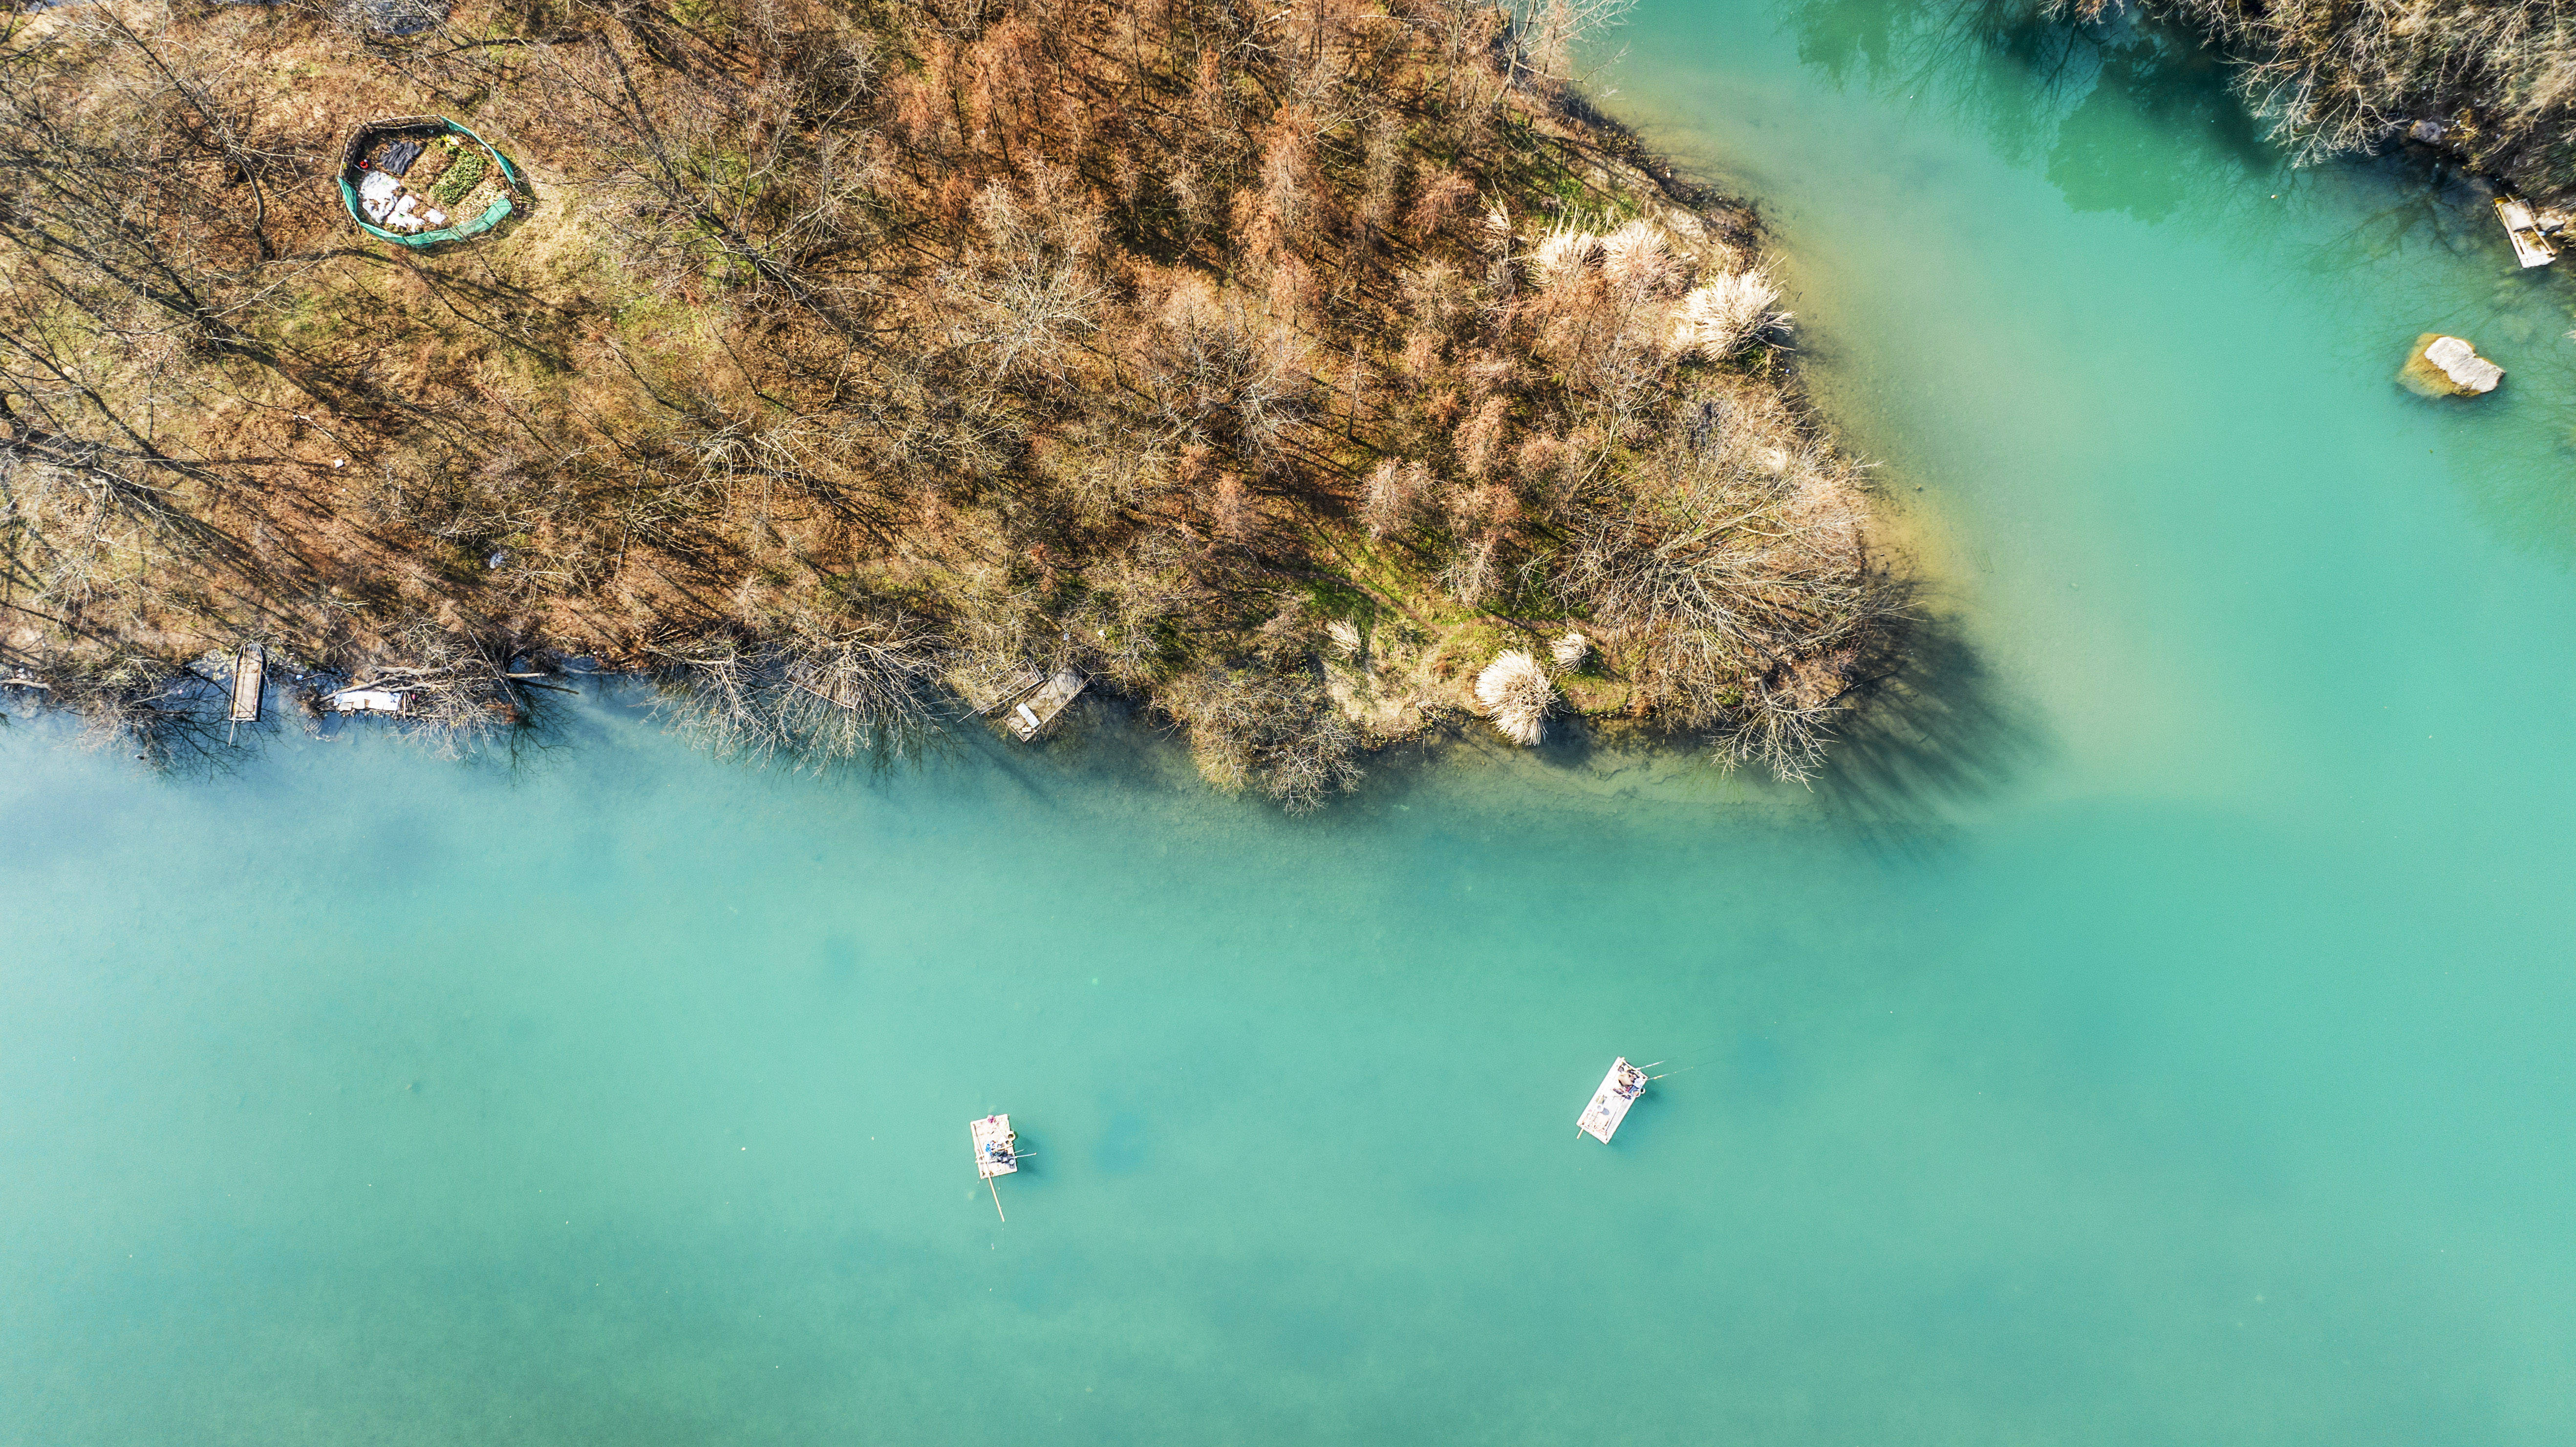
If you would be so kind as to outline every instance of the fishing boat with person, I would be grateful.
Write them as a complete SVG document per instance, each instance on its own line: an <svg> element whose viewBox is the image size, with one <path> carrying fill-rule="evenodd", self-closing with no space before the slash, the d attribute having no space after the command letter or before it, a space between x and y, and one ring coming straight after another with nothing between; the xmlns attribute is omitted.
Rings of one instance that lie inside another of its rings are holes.
<svg viewBox="0 0 2576 1447"><path fill-rule="evenodd" d="M997 1113L971 1122L970 1130L979 1178L984 1179L992 1191L998 1215L1005 1221L994 1180L998 1176L1018 1172L1020 1159L1015 1132L1006 1113Z"/></svg>
<svg viewBox="0 0 2576 1447"><path fill-rule="evenodd" d="M1578 1119L1578 1130L1606 1144L1610 1142L1632 1105L1642 1094L1651 1077L1645 1072L1652 1067L1634 1066L1623 1057L1618 1057Z"/></svg>

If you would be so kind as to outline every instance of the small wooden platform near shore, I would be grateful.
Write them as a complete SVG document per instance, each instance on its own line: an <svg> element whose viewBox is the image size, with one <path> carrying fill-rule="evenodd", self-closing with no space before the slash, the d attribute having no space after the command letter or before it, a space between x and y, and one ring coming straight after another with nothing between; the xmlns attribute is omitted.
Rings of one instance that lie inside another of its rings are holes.
<svg viewBox="0 0 2576 1447"><path fill-rule="evenodd" d="M2550 264L2558 253L2540 229L2538 221L2529 205L2518 197L2498 196L2493 202L2521 265L2525 269Z"/></svg>
<svg viewBox="0 0 2576 1447"><path fill-rule="evenodd" d="M1578 1130L1608 1144L1636 1099L1643 1094L1648 1078L1642 1069L1619 1056L1578 1119Z"/></svg>
<svg viewBox="0 0 2576 1447"><path fill-rule="evenodd" d="M1007 724L1022 742L1033 741L1087 686L1087 678L1068 667L1059 667L1043 686L1014 708Z"/></svg>
<svg viewBox="0 0 2576 1447"><path fill-rule="evenodd" d="M242 645L234 660L229 699L228 723L257 723L261 717L265 662L264 648L256 642Z"/></svg>

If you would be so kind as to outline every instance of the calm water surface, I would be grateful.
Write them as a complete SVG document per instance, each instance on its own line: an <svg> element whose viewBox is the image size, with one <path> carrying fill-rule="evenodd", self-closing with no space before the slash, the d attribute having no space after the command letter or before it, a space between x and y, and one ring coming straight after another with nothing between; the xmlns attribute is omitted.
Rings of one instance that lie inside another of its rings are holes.
<svg viewBox="0 0 2576 1447"><path fill-rule="evenodd" d="M706 764L612 698L580 709L561 749L520 771L439 764L375 738L274 745L229 781L158 783L20 723L0 738L0 1442L44 1445L977 1442L2562 1443L2576 1437L2570 949L2576 738L2576 363L2566 281L2515 274L2493 225L2398 168L2283 169L2189 56L1875 0L1649 4L1598 81L1661 140L1767 204L1822 392L1905 512L1948 616L1901 710L1812 796L1635 760L1477 752L1429 772L1388 765L1359 802L1303 822L1203 796L1171 753L1104 733L1035 755L991 749L888 782L835 784ZM2511 375L2474 407L2422 404L2388 383L2408 342L2430 327L2473 336ZM1614 1052L1676 1065L1610 1149L1575 1139L1575 1111ZM967 1160L966 1119L1009 1109L1036 1153L998 1221Z"/></svg>

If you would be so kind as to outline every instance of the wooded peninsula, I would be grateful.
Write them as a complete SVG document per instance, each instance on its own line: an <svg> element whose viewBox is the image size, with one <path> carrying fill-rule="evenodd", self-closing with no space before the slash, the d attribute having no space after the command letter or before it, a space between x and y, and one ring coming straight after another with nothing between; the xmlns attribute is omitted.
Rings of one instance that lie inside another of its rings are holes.
<svg viewBox="0 0 2576 1447"><path fill-rule="evenodd" d="M2249 108L2272 127L2273 136L2301 161L2375 153L2403 144L2426 145L2533 201L2554 207L2576 206L2576 55L2563 6L2526 0L2227 0L2142 0L2145 12L2182 23L2230 58ZM2093 20L2119 8L2107 0L2051 0L2050 9Z"/></svg>
<svg viewBox="0 0 2576 1447"><path fill-rule="evenodd" d="M225 662L254 642L311 705L354 683L403 700L396 724L462 749L524 724L565 659L648 675L675 725L724 756L896 758L1027 678L1068 670L1183 734L1209 781L1306 808L1354 785L1369 748L1490 722L1525 743L1571 725L1659 732L1793 779L1812 773L1892 636L1903 588L1874 558L1860 477L1802 405L1751 211L1679 176L1578 94L1566 59L1604 12L1565 0L1508 11L1465 0L1139 0L462 0L312 0L216 5L71 4L0 22L0 680L159 760L220 740ZM429 127L408 152L365 149L388 118Z"/></svg>

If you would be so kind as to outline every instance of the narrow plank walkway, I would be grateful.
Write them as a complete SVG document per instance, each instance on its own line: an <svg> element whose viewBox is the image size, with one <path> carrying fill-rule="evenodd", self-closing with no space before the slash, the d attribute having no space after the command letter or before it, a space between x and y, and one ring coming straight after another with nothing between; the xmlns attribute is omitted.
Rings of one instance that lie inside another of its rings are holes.
<svg viewBox="0 0 2576 1447"><path fill-rule="evenodd" d="M265 664L265 649L256 643L242 645L235 659L231 682L228 716L230 724L255 723L261 718Z"/></svg>

